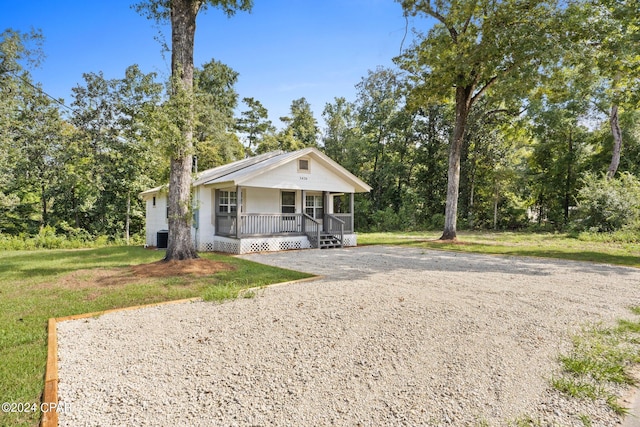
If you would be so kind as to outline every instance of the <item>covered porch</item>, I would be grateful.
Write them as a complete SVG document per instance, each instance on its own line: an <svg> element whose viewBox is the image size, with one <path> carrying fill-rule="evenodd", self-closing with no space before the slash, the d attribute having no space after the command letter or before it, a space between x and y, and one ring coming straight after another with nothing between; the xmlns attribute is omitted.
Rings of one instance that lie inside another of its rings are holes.
<svg viewBox="0 0 640 427"><path fill-rule="evenodd" d="M304 190L257 188L245 188L237 185L235 188L216 189L214 193L214 235L230 239L259 239L272 238L286 241L286 237L295 238L290 241L300 241L299 237L307 238L309 246L301 242L301 247L321 248L350 246L355 245L354 224L354 193L322 192Z"/></svg>

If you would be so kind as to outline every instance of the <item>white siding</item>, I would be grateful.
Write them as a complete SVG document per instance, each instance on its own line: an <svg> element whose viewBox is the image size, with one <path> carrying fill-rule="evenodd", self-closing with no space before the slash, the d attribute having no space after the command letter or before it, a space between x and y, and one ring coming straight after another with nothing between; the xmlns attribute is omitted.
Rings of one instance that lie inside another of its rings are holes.
<svg viewBox="0 0 640 427"><path fill-rule="evenodd" d="M161 230L168 230L168 223L166 215L167 202L167 198L165 194L158 194L155 196L156 202L154 207L153 202L153 195L146 200L146 244L149 246L157 246L157 232Z"/></svg>
<svg viewBox="0 0 640 427"><path fill-rule="evenodd" d="M254 187L263 187L275 189L285 189L322 191L341 192L350 193L355 191L353 186L339 177L333 172L328 169L315 159L310 157L309 162L310 172L298 172L298 160L289 162L277 168L267 171L259 176L244 182L242 185Z"/></svg>
<svg viewBox="0 0 640 427"><path fill-rule="evenodd" d="M199 186L194 189L193 199L194 197L194 206L198 211L198 228L196 229L196 225L194 222L192 229L192 237L197 249L205 247L209 244L213 245L213 239L215 226L214 225L213 208L213 197L211 189Z"/></svg>
<svg viewBox="0 0 640 427"><path fill-rule="evenodd" d="M268 188L246 188L246 213L280 213L280 202L281 198L280 194L280 190Z"/></svg>

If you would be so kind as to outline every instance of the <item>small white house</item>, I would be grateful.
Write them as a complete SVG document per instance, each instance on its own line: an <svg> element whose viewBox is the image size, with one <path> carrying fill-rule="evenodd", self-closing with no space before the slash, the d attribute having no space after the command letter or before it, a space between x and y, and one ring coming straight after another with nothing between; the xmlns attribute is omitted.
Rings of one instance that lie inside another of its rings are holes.
<svg viewBox="0 0 640 427"><path fill-rule="evenodd" d="M194 208L192 235L198 251L217 251L238 254L253 252L296 249L353 246L357 244L354 228L354 193L369 192L372 188L315 148L308 148L293 152L276 151L245 159L204 171L198 174L192 185ZM139 195L146 201L146 243L150 246L166 247L168 221L167 186L146 190Z"/></svg>

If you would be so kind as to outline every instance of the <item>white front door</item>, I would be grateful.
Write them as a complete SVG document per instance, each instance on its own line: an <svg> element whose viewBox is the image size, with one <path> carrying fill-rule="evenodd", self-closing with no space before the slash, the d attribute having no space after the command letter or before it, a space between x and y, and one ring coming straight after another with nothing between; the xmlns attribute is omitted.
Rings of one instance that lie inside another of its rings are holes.
<svg viewBox="0 0 640 427"><path fill-rule="evenodd" d="M322 193L311 193L307 192L305 196L304 204L304 212L308 215L315 219L322 225L324 216L324 208L323 197Z"/></svg>

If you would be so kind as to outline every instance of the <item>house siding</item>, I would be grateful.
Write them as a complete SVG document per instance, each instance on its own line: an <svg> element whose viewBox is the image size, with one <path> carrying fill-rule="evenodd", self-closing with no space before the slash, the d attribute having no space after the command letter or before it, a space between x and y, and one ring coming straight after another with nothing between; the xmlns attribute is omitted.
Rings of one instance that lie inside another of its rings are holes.
<svg viewBox="0 0 640 427"><path fill-rule="evenodd" d="M354 186L341 179L315 159L310 158L310 172L298 172L297 162L292 161L278 167L268 172L243 182L244 186L280 189L340 192L350 193L355 191Z"/></svg>
<svg viewBox="0 0 640 427"><path fill-rule="evenodd" d="M155 194L156 203L154 207L153 202L153 196L148 198L146 201L146 244L149 246L157 246L157 232L159 231L168 229L168 221L166 216L167 198L165 194Z"/></svg>
<svg viewBox="0 0 640 427"><path fill-rule="evenodd" d="M302 235L302 215L305 211L305 195L323 195L323 212L333 212L333 195L369 191L370 187L315 149L308 148L295 153L273 153L253 159L246 159L206 171L194 183L192 191L195 222L192 227L191 234L197 250L204 251L219 250L224 252L241 253L256 251L296 249L310 247L306 236ZM168 229L168 220L166 215L167 195L164 187L156 187L140 194L146 200L146 245L157 246L157 232ZM216 195L219 190L236 191L238 185L242 191L242 208L236 215L249 214L242 220L247 231L238 239L234 238L236 217L226 215L223 222L219 222ZM295 191L295 219L280 215L271 215L282 213L282 191ZM350 228L344 236L344 246L356 245L356 237L350 222ZM216 236L216 218L220 224L220 236ZM300 167L300 160L307 162Z"/></svg>
<svg viewBox="0 0 640 427"><path fill-rule="evenodd" d="M268 188L246 188L246 213L276 213L280 212L280 190Z"/></svg>

